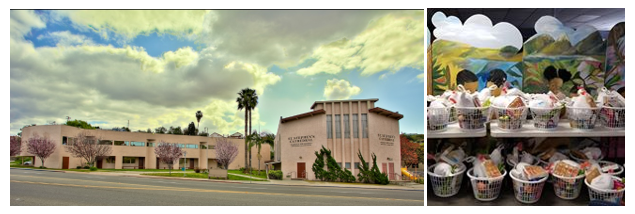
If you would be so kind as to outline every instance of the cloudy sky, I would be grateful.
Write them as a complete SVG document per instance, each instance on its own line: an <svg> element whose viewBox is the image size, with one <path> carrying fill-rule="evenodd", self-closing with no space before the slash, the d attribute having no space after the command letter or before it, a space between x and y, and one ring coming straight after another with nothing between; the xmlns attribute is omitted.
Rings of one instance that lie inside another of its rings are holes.
<svg viewBox="0 0 635 214"><path fill-rule="evenodd" d="M212 132L227 134L243 130L244 113L238 110L235 101L240 88L249 87L257 90L261 102L253 113L253 127L275 133L280 118L309 111L313 102L318 100L379 98L377 106L405 114L399 125L402 132L423 133L424 84L423 79L424 43L424 28L423 11L140 11L10 11L10 133L15 134L26 124L65 123L66 115L105 128L126 126L129 119L131 130L176 126L185 127L189 122L196 121L195 112L200 109L204 114L200 127L207 127Z"/></svg>

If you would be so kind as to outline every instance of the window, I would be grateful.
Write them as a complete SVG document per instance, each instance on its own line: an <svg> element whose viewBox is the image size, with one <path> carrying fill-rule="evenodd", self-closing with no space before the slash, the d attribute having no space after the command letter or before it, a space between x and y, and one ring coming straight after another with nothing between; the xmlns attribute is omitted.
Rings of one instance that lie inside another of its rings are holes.
<svg viewBox="0 0 635 214"><path fill-rule="evenodd" d="M138 142L132 141L134 142L130 142L130 146L141 147L143 147L147 144L144 142Z"/></svg>
<svg viewBox="0 0 635 214"><path fill-rule="evenodd" d="M345 168L347 169L351 169L351 163L350 162L346 162L345 164Z"/></svg>
<svg viewBox="0 0 635 214"><path fill-rule="evenodd" d="M341 162L337 162L337 165L340 166L341 166Z"/></svg>
<svg viewBox="0 0 635 214"><path fill-rule="evenodd" d="M193 149L197 149L198 147L198 145L194 144L187 144L186 143L185 148Z"/></svg>
<svg viewBox="0 0 635 214"><path fill-rule="evenodd" d="M68 138L65 136L63 136L62 143L62 145L67 145Z"/></svg>
<svg viewBox="0 0 635 214"><path fill-rule="evenodd" d="M358 115L356 114L351 115L353 116L353 138L359 138L359 126Z"/></svg>
<svg viewBox="0 0 635 214"><path fill-rule="evenodd" d="M147 145L146 143L147 147L154 147L155 145L155 143L147 143Z"/></svg>
<svg viewBox="0 0 635 214"><path fill-rule="evenodd" d="M105 162L108 163L115 163L115 157L110 156L110 157L105 158Z"/></svg>
<svg viewBox="0 0 635 214"><path fill-rule="evenodd" d="M126 164L134 164L136 161L136 157L123 157L123 163Z"/></svg>
<svg viewBox="0 0 635 214"><path fill-rule="evenodd" d="M130 144L130 142L128 141L124 141L124 146L129 146Z"/></svg>
<svg viewBox="0 0 635 214"><path fill-rule="evenodd" d="M123 146L124 145L124 141L114 141L114 145L119 146Z"/></svg>
<svg viewBox="0 0 635 214"><path fill-rule="evenodd" d="M183 144L178 144L176 145L180 148L185 148L185 145Z"/></svg>
<svg viewBox="0 0 635 214"><path fill-rule="evenodd" d="M362 117L362 126L363 134L363 138L368 138L368 127L367 114L363 114L361 115Z"/></svg>
<svg viewBox="0 0 635 214"><path fill-rule="evenodd" d="M114 143L110 140L101 140L100 139L99 144L104 145L111 145Z"/></svg>
<svg viewBox="0 0 635 214"><path fill-rule="evenodd" d="M73 145L73 142L75 142L73 138L69 137L63 136L62 143L62 145Z"/></svg>
<svg viewBox="0 0 635 214"><path fill-rule="evenodd" d="M345 138L350 138L350 127L349 114L344 114L346 115L342 115L344 116L344 120Z"/></svg>
<svg viewBox="0 0 635 214"><path fill-rule="evenodd" d="M215 145L210 145L209 148L211 150L215 149Z"/></svg>
<svg viewBox="0 0 635 214"><path fill-rule="evenodd" d="M355 169L360 169L361 167L360 162L355 162Z"/></svg>
<svg viewBox="0 0 635 214"><path fill-rule="evenodd" d="M201 149L207 149L207 146L205 145L201 145Z"/></svg>
<svg viewBox="0 0 635 214"><path fill-rule="evenodd" d="M327 118L327 137L328 139L332 139L333 138L332 133L332 115L328 115L326 116Z"/></svg>
<svg viewBox="0 0 635 214"><path fill-rule="evenodd" d="M340 115L335 115L335 122L336 134L336 138L341 138L341 122Z"/></svg>

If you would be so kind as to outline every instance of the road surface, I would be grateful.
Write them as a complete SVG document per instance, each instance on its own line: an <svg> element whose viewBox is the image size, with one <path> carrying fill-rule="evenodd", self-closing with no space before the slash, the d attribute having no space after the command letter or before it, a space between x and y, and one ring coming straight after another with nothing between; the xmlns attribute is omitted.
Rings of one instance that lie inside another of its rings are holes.
<svg viewBox="0 0 635 214"><path fill-rule="evenodd" d="M154 206L175 205L198 206L235 206L256 205L260 206L275 205L292 205L301 206L305 205L322 206L381 206L385 205L396 206L402 205L415 206L424 206L424 191L384 190L376 189L294 186L239 183L231 183L196 181L102 175L83 173L67 173L18 169L10 169L10 201L11 206L22 205L29 205L60 206L73 205L106 206L110 205L127 206L141 206L150 205Z"/></svg>

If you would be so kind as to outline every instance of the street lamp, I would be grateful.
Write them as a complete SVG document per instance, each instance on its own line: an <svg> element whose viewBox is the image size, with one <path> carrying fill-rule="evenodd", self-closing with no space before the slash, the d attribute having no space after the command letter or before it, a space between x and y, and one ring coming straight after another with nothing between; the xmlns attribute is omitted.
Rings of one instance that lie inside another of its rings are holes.
<svg viewBox="0 0 635 214"><path fill-rule="evenodd" d="M185 167L186 169L187 158L186 157L187 153L188 152L184 151L184 161L183 174L184 172L183 177L185 177L185 169L186 171Z"/></svg>

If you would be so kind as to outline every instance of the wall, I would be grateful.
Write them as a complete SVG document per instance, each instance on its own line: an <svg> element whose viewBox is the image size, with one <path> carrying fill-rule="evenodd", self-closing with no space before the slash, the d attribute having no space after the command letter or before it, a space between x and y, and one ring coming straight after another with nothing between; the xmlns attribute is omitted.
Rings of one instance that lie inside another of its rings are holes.
<svg viewBox="0 0 635 214"><path fill-rule="evenodd" d="M315 179L315 176L311 169L316 157L314 153L319 150L322 146L326 147L326 140L327 135L326 130L326 115L322 114L280 124L276 138L281 152L280 156L282 164L283 179L287 179L287 174L291 172L297 172L297 162L305 162L306 164L307 177L310 179ZM293 137L301 137L304 136L311 136L313 137L310 142L293 142Z"/></svg>
<svg viewBox="0 0 635 214"><path fill-rule="evenodd" d="M382 170L382 163L394 163L394 171L389 173L400 173L401 165L399 134L399 121L395 119L373 113L369 113L369 148L372 153L375 153L378 167ZM372 164L372 160L370 156L364 156L365 160L371 164ZM385 139L387 138L393 139L391 141Z"/></svg>

